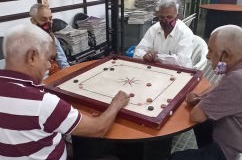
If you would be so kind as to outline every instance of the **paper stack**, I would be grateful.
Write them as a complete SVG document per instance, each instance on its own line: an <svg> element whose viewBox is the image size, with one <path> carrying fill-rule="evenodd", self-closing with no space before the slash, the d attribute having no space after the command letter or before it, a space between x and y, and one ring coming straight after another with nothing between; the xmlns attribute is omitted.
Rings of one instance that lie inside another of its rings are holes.
<svg viewBox="0 0 242 160"><path fill-rule="evenodd" d="M89 42L89 44L92 39L90 39L91 38L95 37L95 45L98 45L103 43L106 42L106 23L105 19L101 18L93 17L91 16L84 20L77 21L78 28L82 30L88 30L89 36Z"/></svg>

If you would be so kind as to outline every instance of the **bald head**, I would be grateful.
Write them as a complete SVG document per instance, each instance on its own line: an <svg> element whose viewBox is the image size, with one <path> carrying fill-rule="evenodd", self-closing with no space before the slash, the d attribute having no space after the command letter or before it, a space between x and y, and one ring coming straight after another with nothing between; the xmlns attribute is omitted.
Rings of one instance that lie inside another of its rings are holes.
<svg viewBox="0 0 242 160"><path fill-rule="evenodd" d="M29 17L35 18L38 14L39 10L45 9L49 9L50 10L49 6L45 4L37 3L39 4L34 4L30 9L29 15L31 16Z"/></svg>
<svg viewBox="0 0 242 160"><path fill-rule="evenodd" d="M216 28L213 32L212 32L208 42L208 47L209 51L207 55L207 58L212 62L212 66L214 70L219 62L225 62L227 65L227 72L231 71L236 65L242 61L242 30L240 27L233 25L227 25Z"/></svg>
<svg viewBox="0 0 242 160"><path fill-rule="evenodd" d="M23 57L25 57L27 53L27 51L33 48L35 48L38 52L43 53L49 49L50 42L51 44L52 42L52 38L45 32L41 29L35 25L31 24L26 24L28 25L19 25L9 30L7 34L5 35L3 45L3 52L6 59L12 61L10 60L16 59L19 61L23 60Z"/></svg>
<svg viewBox="0 0 242 160"><path fill-rule="evenodd" d="M178 12L179 4L177 0L158 0L156 3L156 11L159 11L160 8L164 8L175 7L178 14Z"/></svg>
<svg viewBox="0 0 242 160"><path fill-rule="evenodd" d="M32 24L28 24L26 25L22 24L15 27L9 30L9 32L5 35L3 45L3 50L6 61L5 69L25 74L33 78L36 82L41 83L46 71L50 68L50 62L51 54L54 49L53 41L49 34L45 32L37 26Z"/></svg>
<svg viewBox="0 0 242 160"><path fill-rule="evenodd" d="M238 26L234 25L226 25L217 28L213 31L210 37L210 40L214 40L214 43L216 46L218 54L220 54L224 51L230 51L230 53L235 54L242 54L242 28Z"/></svg>

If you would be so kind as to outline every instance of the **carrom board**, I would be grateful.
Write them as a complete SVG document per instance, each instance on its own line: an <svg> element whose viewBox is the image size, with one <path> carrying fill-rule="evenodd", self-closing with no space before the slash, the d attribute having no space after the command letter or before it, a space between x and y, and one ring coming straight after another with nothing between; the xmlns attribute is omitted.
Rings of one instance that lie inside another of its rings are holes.
<svg viewBox="0 0 242 160"><path fill-rule="evenodd" d="M142 125L159 129L169 117L182 102L188 92L189 92L197 85L200 80L202 75L201 71L174 66L154 63L147 63L141 60L120 56L110 56L100 60L65 77L60 80L46 86L47 90L59 96L67 101L82 104L100 111L104 111L109 105L113 97L121 90L131 95L130 102L125 108L121 109L118 115L120 117Z"/></svg>

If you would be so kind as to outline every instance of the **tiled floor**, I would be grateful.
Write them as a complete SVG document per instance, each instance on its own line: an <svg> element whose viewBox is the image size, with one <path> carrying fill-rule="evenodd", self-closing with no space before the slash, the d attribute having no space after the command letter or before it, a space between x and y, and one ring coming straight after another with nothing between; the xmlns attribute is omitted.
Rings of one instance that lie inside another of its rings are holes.
<svg viewBox="0 0 242 160"><path fill-rule="evenodd" d="M197 145L195 137L193 130L189 130L189 131L183 133L179 135L174 137L173 139L172 146L172 151L171 151L172 153L176 151L180 151L188 149L193 149L197 148Z"/></svg>

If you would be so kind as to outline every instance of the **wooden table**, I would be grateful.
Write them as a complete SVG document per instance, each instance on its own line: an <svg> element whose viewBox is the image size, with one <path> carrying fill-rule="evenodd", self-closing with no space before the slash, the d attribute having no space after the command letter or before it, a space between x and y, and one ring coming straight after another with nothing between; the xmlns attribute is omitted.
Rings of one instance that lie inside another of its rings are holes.
<svg viewBox="0 0 242 160"><path fill-rule="evenodd" d="M130 156L121 158L122 159L146 159L150 159L154 160L163 158L162 157L161 151L166 154L163 154L164 157L170 152L171 140L174 135L181 133L190 129L195 125L195 124L189 120L190 108L187 108L186 104L184 101L178 108L175 112L167 121L160 130L142 126L132 122L122 119L118 118L114 124L104 138L105 139L94 138L78 137L74 137L73 146L74 144L75 148L82 147L85 142L85 149L80 148L80 152L74 153L76 157L83 158L84 154L92 157L94 153L90 150L96 150L95 154L99 154L98 151L100 151L100 154L110 154L110 153L123 156L124 153ZM89 61L72 66L61 70L47 78L44 82L46 84L53 82L77 70L95 62L96 61ZM193 91L198 93L202 91L206 88L210 86L209 82L203 78ZM79 109L83 113L90 115L94 110L78 104L71 104L75 107ZM108 153L104 148L108 148ZM99 147L104 145L105 147Z"/></svg>
<svg viewBox="0 0 242 160"><path fill-rule="evenodd" d="M205 38L209 38L210 35L213 30L218 27L223 25L232 24L236 25L241 26L242 20L242 7L241 5L229 4L203 4L198 6L201 8L207 10L206 21L204 36Z"/></svg>

